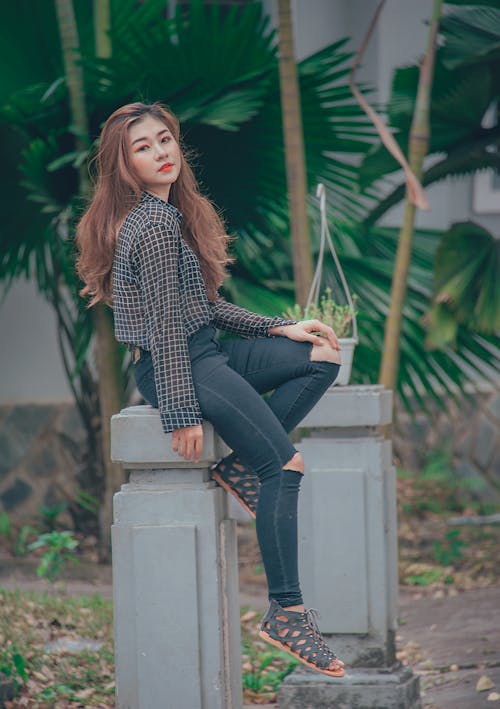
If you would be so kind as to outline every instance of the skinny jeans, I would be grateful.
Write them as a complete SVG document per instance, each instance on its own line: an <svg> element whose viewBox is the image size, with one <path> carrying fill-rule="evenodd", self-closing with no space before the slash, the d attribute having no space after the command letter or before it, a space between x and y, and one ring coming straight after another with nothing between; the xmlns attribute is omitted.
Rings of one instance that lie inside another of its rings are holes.
<svg viewBox="0 0 500 709"><path fill-rule="evenodd" d="M269 598L277 600L284 607L303 603L298 576L297 503L302 473L285 468L297 451L287 436L314 406L338 375L339 365L326 361L311 361L312 343L295 341L279 336L217 341L215 327L209 325L201 328L188 339L193 384L203 417L210 421L217 432L245 466L257 474L261 484L256 519L257 536L269 587ZM144 399L154 407L158 405L151 354L142 349L140 358L134 366L134 374L137 387ZM273 392L266 400L260 395Z"/></svg>

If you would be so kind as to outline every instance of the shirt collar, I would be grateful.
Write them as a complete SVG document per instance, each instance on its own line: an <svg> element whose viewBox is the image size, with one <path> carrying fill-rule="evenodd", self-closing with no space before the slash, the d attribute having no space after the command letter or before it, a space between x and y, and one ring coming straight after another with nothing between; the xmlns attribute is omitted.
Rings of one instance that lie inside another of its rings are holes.
<svg viewBox="0 0 500 709"><path fill-rule="evenodd" d="M141 203L147 202L158 203L162 205L171 211L174 217L180 222L182 218L181 212L172 204L146 191L143 191L141 197Z"/></svg>

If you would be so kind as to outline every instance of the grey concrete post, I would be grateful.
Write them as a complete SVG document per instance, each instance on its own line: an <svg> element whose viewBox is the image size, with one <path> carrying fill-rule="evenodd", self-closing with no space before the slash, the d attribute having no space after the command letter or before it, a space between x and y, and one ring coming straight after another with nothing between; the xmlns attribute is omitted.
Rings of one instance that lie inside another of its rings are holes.
<svg viewBox="0 0 500 709"><path fill-rule="evenodd" d="M209 480L209 466L224 453L223 445L210 424L204 421L204 448L199 464L188 463L171 450L171 438L162 432L158 411L148 406L135 406L123 410L111 418L112 458L130 470L130 479L114 497L114 522L112 534L117 709L242 709L242 699L238 582L235 522L227 517L226 495Z"/></svg>
<svg viewBox="0 0 500 709"><path fill-rule="evenodd" d="M347 676L336 680L300 667L286 679L279 692L279 707L291 709L352 709L417 709L420 705L418 678L407 668L402 667L395 659L395 637L397 618L397 537L395 472L391 459L391 443L382 436L379 427L391 421L391 392L378 385L332 387L300 425L309 433L296 445L304 457L306 468L299 502L299 554L300 576L306 604L321 610L320 627L332 647L348 666Z"/></svg>

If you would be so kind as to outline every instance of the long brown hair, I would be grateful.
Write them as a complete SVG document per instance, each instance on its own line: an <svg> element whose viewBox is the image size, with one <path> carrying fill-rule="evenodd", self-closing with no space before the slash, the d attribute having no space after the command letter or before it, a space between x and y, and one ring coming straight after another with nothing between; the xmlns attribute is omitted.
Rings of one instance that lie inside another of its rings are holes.
<svg viewBox="0 0 500 709"><path fill-rule="evenodd" d="M78 225L76 240L80 253L77 263L78 275L86 285L79 293L83 296L90 296L89 307L102 301L112 305L112 265L120 228L127 215L139 202L143 190L130 166L127 133L130 126L148 116L158 119L164 123L179 144L180 138L179 122L176 117L161 104L155 103L150 105L137 102L118 108L106 121L101 132L98 151L94 159L97 166L97 176L93 198ZM183 237L198 256L209 300L215 300L218 289L226 276L226 265L232 261L227 255L228 237L221 218L210 201L200 193L195 177L181 148L181 169L178 179L171 186L169 200L183 215L181 226Z"/></svg>

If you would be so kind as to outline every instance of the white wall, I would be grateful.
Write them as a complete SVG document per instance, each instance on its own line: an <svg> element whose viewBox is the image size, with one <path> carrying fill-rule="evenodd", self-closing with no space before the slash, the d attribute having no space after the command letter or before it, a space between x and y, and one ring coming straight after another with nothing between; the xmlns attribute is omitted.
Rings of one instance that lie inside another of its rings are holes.
<svg viewBox="0 0 500 709"><path fill-rule="evenodd" d="M38 297L30 284L21 282L15 286L6 302L0 306L0 331L2 335L0 393L0 404L10 401L24 402L59 401L71 400L71 396L57 350L55 320L49 307ZM388 0L376 32L366 52L363 66L358 73L359 80L369 82L378 87L378 100L384 101L389 97L392 72L395 66L412 63L424 52L427 30L425 22L430 15L432 0ZM358 49L378 0L292 0L296 54L298 60L342 37L351 36L350 50ZM500 231L500 215L482 216L472 214L471 182L469 178L442 183L427 190L432 211L418 214L417 225L444 228L454 221L472 218L488 228ZM398 225L401 220L401 206L388 213L385 222ZM264 0L265 9L276 19L276 0Z"/></svg>
<svg viewBox="0 0 500 709"><path fill-rule="evenodd" d="M0 358L0 404L13 403L35 403L72 401L72 396L64 372L58 351L55 316L49 305L37 293L33 284L21 279L13 285L6 300L0 306L0 329L1 335Z"/></svg>

